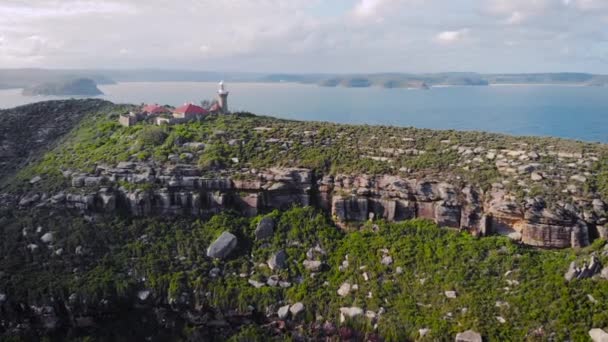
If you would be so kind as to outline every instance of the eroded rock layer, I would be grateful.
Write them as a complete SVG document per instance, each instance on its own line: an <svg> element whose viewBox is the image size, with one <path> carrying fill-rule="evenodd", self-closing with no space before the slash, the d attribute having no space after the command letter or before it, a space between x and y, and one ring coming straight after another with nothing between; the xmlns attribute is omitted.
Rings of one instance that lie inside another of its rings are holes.
<svg viewBox="0 0 608 342"><path fill-rule="evenodd" d="M558 248L586 246L599 233L605 232L606 214L604 202L598 199L578 200L576 204L559 202L548 205L543 198L527 198L521 201L498 185L487 191L454 180L449 182L431 179L407 179L390 175L342 175L314 177L312 170L295 168L279 168L213 177L205 177L199 169L184 164L157 168L149 164L125 162L113 167L98 167L95 175L64 174L71 179L72 186L66 193L50 194L31 193L19 199L19 206L24 207L36 205L58 205L90 212L107 213L122 211L134 216L165 215L183 215L206 216L225 210L236 210L247 215L253 215L273 209L285 209L295 205L315 205L329 212L340 227L347 228L368 220L381 219L396 221L418 218L433 220L440 226L463 229L480 236L494 234L504 235L532 246Z"/></svg>

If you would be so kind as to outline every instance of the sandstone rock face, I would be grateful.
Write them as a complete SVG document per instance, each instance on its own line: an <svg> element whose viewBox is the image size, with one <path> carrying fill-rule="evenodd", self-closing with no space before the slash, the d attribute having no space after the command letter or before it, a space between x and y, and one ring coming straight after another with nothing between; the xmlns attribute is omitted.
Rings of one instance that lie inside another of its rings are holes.
<svg viewBox="0 0 608 342"><path fill-rule="evenodd" d="M276 209L284 209L296 205L315 205L331 213L337 225L344 228L355 227L366 220L381 219L389 221L400 221L416 218L429 219L441 226L466 230L475 235L482 236L495 234L504 235L528 245L551 248L582 247L590 244L590 236L608 236L608 213L604 202L599 199L583 200L574 205L559 202L547 204L542 198L528 198L522 201L497 184L485 192L475 187L454 179L408 179L392 175L349 175L321 176L315 179L311 170L295 168L274 168L260 171L252 170L233 176L204 177L199 169L191 165L160 166L153 163L122 162L115 167L99 165L95 175L71 174L73 188L64 193L52 194L45 200L38 194L29 194L21 199L21 207L43 204L61 205L78 210L109 213L119 210L126 211L134 216L163 215L180 215L209 216L225 210L235 210L250 216ZM274 233L275 225L271 218L264 218L255 230L257 240L269 239ZM118 186L120 181L134 185L128 189ZM530 163L522 172L530 172L535 166ZM102 187L94 193L95 183ZM138 187L151 183L152 188Z"/></svg>
<svg viewBox="0 0 608 342"><path fill-rule="evenodd" d="M237 238L232 234L228 232L223 232L209 247L207 250L207 256L212 258L221 259L225 259L234 249L237 245Z"/></svg>

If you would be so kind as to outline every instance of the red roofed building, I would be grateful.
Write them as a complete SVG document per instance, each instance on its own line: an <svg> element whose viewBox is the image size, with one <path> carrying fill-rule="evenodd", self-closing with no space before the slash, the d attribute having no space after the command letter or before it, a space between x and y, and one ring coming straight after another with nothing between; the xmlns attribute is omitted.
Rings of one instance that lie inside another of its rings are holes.
<svg viewBox="0 0 608 342"><path fill-rule="evenodd" d="M201 107L193 104L189 103L175 109L173 113L173 117L180 119L189 119L201 116L205 116L208 115L208 111Z"/></svg>
<svg viewBox="0 0 608 342"><path fill-rule="evenodd" d="M170 110L163 106L161 106L157 104L148 104L142 108L142 112L147 114L150 115L157 115L165 113L170 113Z"/></svg>

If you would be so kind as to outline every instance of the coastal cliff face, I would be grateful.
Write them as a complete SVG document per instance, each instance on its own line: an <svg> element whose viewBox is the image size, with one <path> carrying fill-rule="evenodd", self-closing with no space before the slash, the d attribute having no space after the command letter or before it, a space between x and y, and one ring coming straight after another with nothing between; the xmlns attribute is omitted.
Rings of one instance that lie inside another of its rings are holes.
<svg viewBox="0 0 608 342"><path fill-rule="evenodd" d="M528 245L551 248L583 247L600 234L604 237L607 214L602 200L579 201L578 205L557 203L549 207L542 198L533 198L521 203L498 185L485 192L459 181L455 184L437 179L407 179L391 175L357 175L315 176L311 170L300 168L274 168L222 177L211 178L202 176L200 170L189 165L178 165L157 168L147 163L122 162L114 167L100 166L95 174L65 174L70 180L71 188L56 194L31 193L19 199L19 206L63 206L93 213L110 213L122 211L137 217L160 215L186 215L205 217L227 210L234 210L249 217L275 209L287 209L293 206L316 206L330 213L337 225L345 229L356 228L358 224L370 220L402 221L420 217L436 222L439 226L465 230L476 236L504 235Z"/></svg>
<svg viewBox="0 0 608 342"><path fill-rule="evenodd" d="M585 340L589 329L608 326L608 277L607 216L605 202L608 198L608 146L549 138L520 138L477 132L434 131L411 128L356 126L282 120L248 114L218 115L181 125L158 127L146 122L121 128L117 117L135 106L117 106L100 100L47 102L0 112L7 117L0 179L0 338L75 340L274 340L439 340L471 338L493 340ZM45 131L48 122L61 123Z"/></svg>
<svg viewBox="0 0 608 342"><path fill-rule="evenodd" d="M0 175L3 184L0 206L26 208L51 205L78 209L92 213L124 213L136 217L163 215L206 217L227 210L233 210L248 216L297 205L323 208L342 229L353 229L370 220L404 221L413 218L429 219L441 226L462 229L478 236L499 234L532 246L553 248L580 247L608 234L605 200L608 196L608 146L549 138L520 138L477 132L434 131L410 128L357 126L289 121L246 114L212 116L190 124L160 127L144 123L126 128L119 125L117 119L120 113L134 108L94 100L46 102L2 112L10 118L3 143L6 147ZM24 120L32 124L35 132L14 133ZM45 119L61 123L56 130L45 130ZM33 140L37 143L21 144L20 140ZM30 152L19 156L21 150Z"/></svg>

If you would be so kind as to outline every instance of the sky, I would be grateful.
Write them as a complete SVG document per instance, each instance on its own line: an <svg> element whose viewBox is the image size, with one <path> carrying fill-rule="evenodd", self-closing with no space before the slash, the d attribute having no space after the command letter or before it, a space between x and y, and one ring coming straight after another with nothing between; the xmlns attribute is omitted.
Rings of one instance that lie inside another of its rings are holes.
<svg viewBox="0 0 608 342"><path fill-rule="evenodd" d="M319 73L422 72L467 71L494 73L575 71L608 74L608 0L214 0L0 0L0 68L40 67L45 68L150 68L264 72Z"/></svg>

